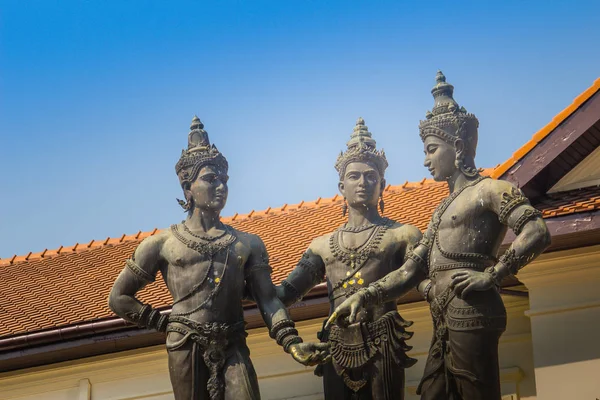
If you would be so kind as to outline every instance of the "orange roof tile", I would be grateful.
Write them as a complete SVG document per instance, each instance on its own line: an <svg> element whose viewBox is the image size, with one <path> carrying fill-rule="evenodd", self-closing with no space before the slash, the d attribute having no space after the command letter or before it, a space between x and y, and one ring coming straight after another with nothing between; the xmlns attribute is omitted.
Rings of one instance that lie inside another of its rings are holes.
<svg viewBox="0 0 600 400"><path fill-rule="evenodd" d="M107 296L114 280L140 241L158 232L157 228L150 232L140 232L115 239L100 240L69 247L0 260L4 300L0 306L0 338L7 336L114 317L107 305ZM222 218L224 222L240 230L258 234L263 240L270 254L273 268L273 281L277 283L287 276L313 238L332 231L344 222L341 212L341 196L336 196L279 208L271 208L267 212L259 212ZM425 229L435 207L449 193L446 184L423 179L423 181L387 187L384 193L387 217ZM567 200L550 199L539 206L545 217L600 208L600 189L592 190L581 190L569 196ZM140 300L151 303L158 308L170 306L171 298L160 276L154 284L147 286L140 294ZM482 172L488 176L493 170L489 169Z"/></svg>
<svg viewBox="0 0 600 400"><path fill-rule="evenodd" d="M496 179L500 178L504 174L513 166L526 155L540 142L545 138L557 127L571 115L593 95L600 90L600 77L586 90L573 100L571 104L554 117L551 121L532 136L531 140L526 143L520 148L513 153L512 157L508 158L505 162L495 169L491 176Z"/></svg>
<svg viewBox="0 0 600 400"><path fill-rule="evenodd" d="M157 229L150 232L145 232L81 244L0 260L4 300L0 306L0 337L48 329L56 327L114 317L107 305L107 296L114 280L128 258L142 239L156 233ZM302 253L308 246L313 238L331 231L343 223L344 219L341 214L341 196L330 198L320 198L315 201L270 208L264 211L222 218L224 222L240 230L258 234L263 240L270 254L273 268L273 281L278 283L292 270ZM386 205L386 216L425 229L432 212L441 199L447 195L446 183L436 183L429 179L421 182L387 187L384 193ZM158 278L154 284L150 285L140 292L140 300L151 303L158 308L170 305L171 299L162 279Z"/></svg>
<svg viewBox="0 0 600 400"><path fill-rule="evenodd" d="M123 266L141 240L158 232L155 228L152 232L144 232L72 246L0 260L5 300L0 306L0 337L114 317L106 304L108 293L114 280ZM341 196L334 197L269 209L264 211L222 218L224 222L240 230L258 234L263 240L270 254L273 268L273 281L277 283L287 276L313 238L332 231L344 222L341 212ZM385 187L384 196L387 217L425 229L434 209L447 194L447 184L425 179L419 182L407 182L402 185ZM537 206L546 218L571 213L600 209L600 187L576 190L557 196L549 196ZM140 300L151 303L157 307L168 307L171 301L170 296L161 278L140 293ZM494 174L494 169L487 169L482 174L489 175Z"/></svg>

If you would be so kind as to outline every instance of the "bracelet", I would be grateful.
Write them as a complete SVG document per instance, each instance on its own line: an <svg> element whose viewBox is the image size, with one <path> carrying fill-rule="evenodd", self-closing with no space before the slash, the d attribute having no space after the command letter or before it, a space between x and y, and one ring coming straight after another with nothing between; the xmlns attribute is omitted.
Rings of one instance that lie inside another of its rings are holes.
<svg viewBox="0 0 600 400"><path fill-rule="evenodd" d="M301 337L297 335L290 335L285 338L284 338L282 346L284 351L289 354L289 347L295 344L303 343L303 341Z"/></svg>
<svg viewBox="0 0 600 400"><path fill-rule="evenodd" d="M284 338L289 335L296 335L299 333L298 332L295 328L291 327L286 327L277 332L277 335L275 339L277 343L278 344L282 346L283 344Z"/></svg>
<svg viewBox="0 0 600 400"><path fill-rule="evenodd" d="M485 272L491 275L493 281L497 288L498 287L499 289L502 279L498 274L498 272L495 268L495 266L491 266L486 269Z"/></svg>
<svg viewBox="0 0 600 400"><path fill-rule="evenodd" d="M272 324L271 328L269 333L271 338L275 339L280 331L285 328L289 327L294 328L295 324L293 320L289 319L284 319L276 322Z"/></svg>

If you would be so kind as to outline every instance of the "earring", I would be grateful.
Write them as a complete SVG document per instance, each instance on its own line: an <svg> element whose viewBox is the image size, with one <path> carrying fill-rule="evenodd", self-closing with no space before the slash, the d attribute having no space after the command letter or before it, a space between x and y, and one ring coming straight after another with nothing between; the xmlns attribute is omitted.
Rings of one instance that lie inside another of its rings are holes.
<svg viewBox="0 0 600 400"><path fill-rule="evenodd" d="M342 211L342 215L344 218L347 212L347 207L348 209L347 205L345 197L344 196L342 207L341 205Z"/></svg>
<svg viewBox="0 0 600 400"><path fill-rule="evenodd" d="M379 206L382 216L384 213L384 202L382 194L380 197Z"/></svg>
<svg viewBox="0 0 600 400"><path fill-rule="evenodd" d="M185 211L189 211L190 207L190 205L189 203L179 199L176 199L178 203L183 209Z"/></svg>

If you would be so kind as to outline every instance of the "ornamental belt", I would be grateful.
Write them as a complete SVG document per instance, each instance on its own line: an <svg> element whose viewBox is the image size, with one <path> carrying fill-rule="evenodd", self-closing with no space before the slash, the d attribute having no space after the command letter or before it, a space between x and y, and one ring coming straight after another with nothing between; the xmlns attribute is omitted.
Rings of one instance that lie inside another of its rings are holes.
<svg viewBox="0 0 600 400"><path fill-rule="evenodd" d="M210 375L207 383L207 387L211 400L222 400L224 396L224 384L222 371L226 360L226 350L235 339L247 336L244 321L239 321L231 325L217 322L201 323L179 316L170 316L166 332L176 332L182 334L183 338L174 343L167 343L167 350L173 351L181 347L189 340L193 341L192 356L193 363L195 364L197 352L201 353L205 364L209 370ZM193 383L193 393L197 393L201 389L196 387L196 376L194 376ZM195 374L198 369L194 368Z"/></svg>
<svg viewBox="0 0 600 400"><path fill-rule="evenodd" d="M377 320L369 323L360 322L344 327L332 326L327 339L331 345L330 350L333 366L337 374L341 376L348 387L355 392L365 386L367 382L364 378L357 381L351 380L346 370L363 367L378 354L382 354L385 362L382 369L386 370L391 368L390 362L393 358L394 363L403 368L407 368L415 364L417 360L407 357L405 352L411 350L411 346L406 345L405 340L410 339L414 333L404 330L413 323L406 321L395 311L390 311ZM392 377L391 371L379 371L386 376Z"/></svg>

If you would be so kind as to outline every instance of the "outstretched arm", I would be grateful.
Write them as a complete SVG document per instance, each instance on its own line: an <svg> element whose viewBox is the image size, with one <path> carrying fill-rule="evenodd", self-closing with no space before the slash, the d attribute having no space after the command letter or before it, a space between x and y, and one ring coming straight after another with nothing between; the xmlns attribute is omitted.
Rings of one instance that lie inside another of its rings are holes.
<svg viewBox="0 0 600 400"><path fill-rule="evenodd" d="M517 236L509 248L500 258L497 264L487 269L483 274L475 271L463 271L453 275L453 282L456 291L462 298L472 290L484 290L495 285L500 286L501 281L508 276L517 274L519 270L538 256L550 245L551 240L549 232L540 212L530 205L529 201L520 189L508 182L499 180L489 182L486 202L489 209L497 214L500 222L512 229Z"/></svg>
<svg viewBox="0 0 600 400"><path fill-rule="evenodd" d="M291 354L295 360L305 365L314 365L325 361L328 355L327 351L328 345L324 343L304 343L295 328L295 324L290 318L287 310L277 295L271 279L271 268L268 263L268 256L263 243L258 237L253 237L252 252L246 264L246 281L250 292L255 300L272 338L276 340L279 345L283 347L284 351Z"/></svg>
<svg viewBox="0 0 600 400"><path fill-rule="evenodd" d="M313 252L312 248L315 244L311 244L306 252L302 256L295 269L276 288L277 297L288 307L302 299L312 288L323 281L325 276L325 266L321 257Z"/></svg>
<svg viewBox="0 0 600 400"><path fill-rule="evenodd" d="M160 251L162 244L162 237L158 235L149 237L140 243L131 259L126 260L126 265L116 280L109 295L108 304L111 310L120 317L141 327L146 327L155 329L165 332L168 319L166 315L161 315L159 311L154 309L149 305L144 305L135 297L136 293L148 284L154 281L161 264Z"/></svg>

